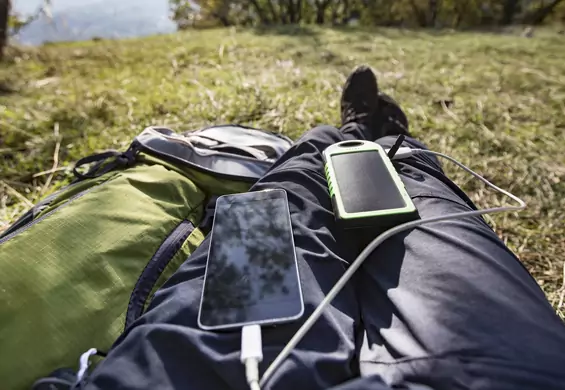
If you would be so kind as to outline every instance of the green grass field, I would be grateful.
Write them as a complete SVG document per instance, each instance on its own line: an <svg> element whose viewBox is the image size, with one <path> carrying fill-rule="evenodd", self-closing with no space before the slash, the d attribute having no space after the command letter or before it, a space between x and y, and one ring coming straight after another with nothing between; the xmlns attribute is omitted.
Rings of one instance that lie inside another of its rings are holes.
<svg viewBox="0 0 565 390"><path fill-rule="evenodd" d="M565 236L565 73L565 37L545 31L531 39L498 34L412 32L397 30L286 29L282 30L220 30L182 33L132 40L88 42L44 46L36 49L9 49L9 62L0 69L0 231L33 203L70 180L72 163L81 157L107 148L123 149L146 125L166 125L178 130L194 129L214 123L238 122L277 131L296 137L312 126L323 123L338 124L339 97L346 75L357 64L367 63L378 71L381 88L400 101L408 114L413 134L434 149L450 154L528 202L529 208L522 213L495 216L488 221L530 270L560 315L565 318L564 288ZM498 205L506 201L451 165L445 165L449 174L480 207Z"/></svg>

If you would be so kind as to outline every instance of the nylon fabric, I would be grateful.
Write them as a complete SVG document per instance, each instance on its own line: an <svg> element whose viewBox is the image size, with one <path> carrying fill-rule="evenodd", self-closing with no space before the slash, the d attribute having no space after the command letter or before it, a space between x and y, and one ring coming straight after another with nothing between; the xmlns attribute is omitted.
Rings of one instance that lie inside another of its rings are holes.
<svg viewBox="0 0 565 390"><path fill-rule="evenodd" d="M106 351L124 330L126 313L129 309L134 319L146 310L140 305L149 305L155 293L205 238L199 227L203 219L205 206L216 196L246 191L293 143L288 138L259 130L237 126L218 126L192 133L176 134L171 129L149 128L136 138L125 152L109 151L79 159L75 171L77 181L43 199L0 235L0 346L0 389L27 389L37 380L65 366L74 371L79 356L92 347ZM144 148L143 136L148 132L159 137L159 143ZM204 143L195 148L190 139L210 139L210 134L219 139L210 146ZM245 177L238 165L254 175Z"/></svg>
<svg viewBox="0 0 565 390"><path fill-rule="evenodd" d="M123 329L124 316L132 289L142 269L172 230L185 218L197 225L201 219L205 194L185 177L160 165L140 165L133 169L99 178L96 187L91 183L75 186L60 196L51 207L42 214L54 210L48 217L19 232L0 246L0 285L3 289L0 297L0 345L3 352L0 362L0 376L3 388L15 389L28 387L34 379L62 366L74 367L78 356L89 348L108 349ZM183 257L199 243L203 236L195 235L189 238ZM88 187L89 191L80 196L80 201L67 201Z"/></svg>
<svg viewBox="0 0 565 390"><path fill-rule="evenodd" d="M297 389L406 389L415 390L492 389L555 390L564 388L565 328L531 276L481 217L446 221L419 227L390 238L371 255L264 386L262 390ZM209 332L198 328L197 319L209 243L209 237L157 292L147 311L116 342L106 358L90 374L85 390L132 389L248 389L240 359L241 332ZM322 151L333 143L350 139L363 139L367 129L351 123L340 130L328 126L312 129L295 144L251 190L283 188L287 191L305 306L305 316L295 322L266 328L262 330L263 358L259 368L262 374L364 247L378 232L371 228L349 231L337 228L324 174ZM409 194L423 218L471 210L474 206L468 197L444 175L437 160L418 155L397 163L397 168ZM389 148L397 141L395 136L377 140L381 146ZM425 146L407 137L403 146L421 148Z"/></svg>

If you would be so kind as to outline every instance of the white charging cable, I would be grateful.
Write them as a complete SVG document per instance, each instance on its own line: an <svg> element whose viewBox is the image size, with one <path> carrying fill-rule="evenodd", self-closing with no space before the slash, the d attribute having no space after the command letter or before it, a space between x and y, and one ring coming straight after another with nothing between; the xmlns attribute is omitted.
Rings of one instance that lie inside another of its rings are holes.
<svg viewBox="0 0 565 390"><path fill-rule="evenodd" d="M259 325L248 325L243 327L241 341L241 355L240 360L245 365L246 379L249 386L250 390L260 390L259 379L259 363L263 360L261 329Z"/></svg>
<svg viewBox="0 0 565 390"><path fill-rule="evenodd" d="M414 149L403 147L398 149L393 159L397 160L409 157L415 154L429 154L446 158L477 178L490 187L514 200L519 205L497 207L480 210L462 212L422 219L409 222L399 225L388 230L378 236L366 247L349 267L310 316L304 323L279 354L268 368L261 379L260 386L264 385L319 318L332 301L366 259L381 243L395 234L427 224L446 220L466 218L495 213L521 210L526 207L526 203L519 198L493 184L483 177L453 158L442 153L430 151L422 149Z"/></svg>

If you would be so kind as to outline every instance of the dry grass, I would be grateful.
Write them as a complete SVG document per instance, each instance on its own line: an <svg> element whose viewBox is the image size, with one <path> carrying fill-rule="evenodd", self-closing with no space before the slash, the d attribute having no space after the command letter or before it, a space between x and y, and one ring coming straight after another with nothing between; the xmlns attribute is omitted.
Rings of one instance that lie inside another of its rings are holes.
<svg viewBox="0 0 565 390"><path fill-rule="evenodd" d="M358 30L288 29L257 31L222 30L185 33L134 40L89 42L48 46L30 50L11 50L9 64L0 69L0 230L34 202L69 180L71 163L82 156L107 148L124 148L145 125L164 124L179 130L195 128L213 123L240 122L282 132L294 137L318 123L338 123L338 98L344 78L355 64L366 63L378 70L382 88L403 103L410 119L414 135L428 143L431 148L451 154L498 184L524 198L530 204L526 212L495 217L491 222L500 236L521 258L563 318L565 314L563 279L565 256L565 154L561 151L565 140L565 38L548 33L529 39L513 36L482 34L436 34L390 30ZM502 200L456 169L449 169L450 176L467 191L479 206L496 205Z"/></svg>

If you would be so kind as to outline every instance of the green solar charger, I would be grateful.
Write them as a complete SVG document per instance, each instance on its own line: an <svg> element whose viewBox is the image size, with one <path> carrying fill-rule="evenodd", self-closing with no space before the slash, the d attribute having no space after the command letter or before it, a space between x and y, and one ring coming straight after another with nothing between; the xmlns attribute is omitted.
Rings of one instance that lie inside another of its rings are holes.
<svg viewBox="0 0 565 390"><path fill-rule="evenodd" d="M395 226L418 218L418 212L406 190L402 181L385 151L380 145L369 141L343 141L330 146L323 151L326 178L335 216L340 226L347 228L377 227L381 230L385 230Z"/></svg>

